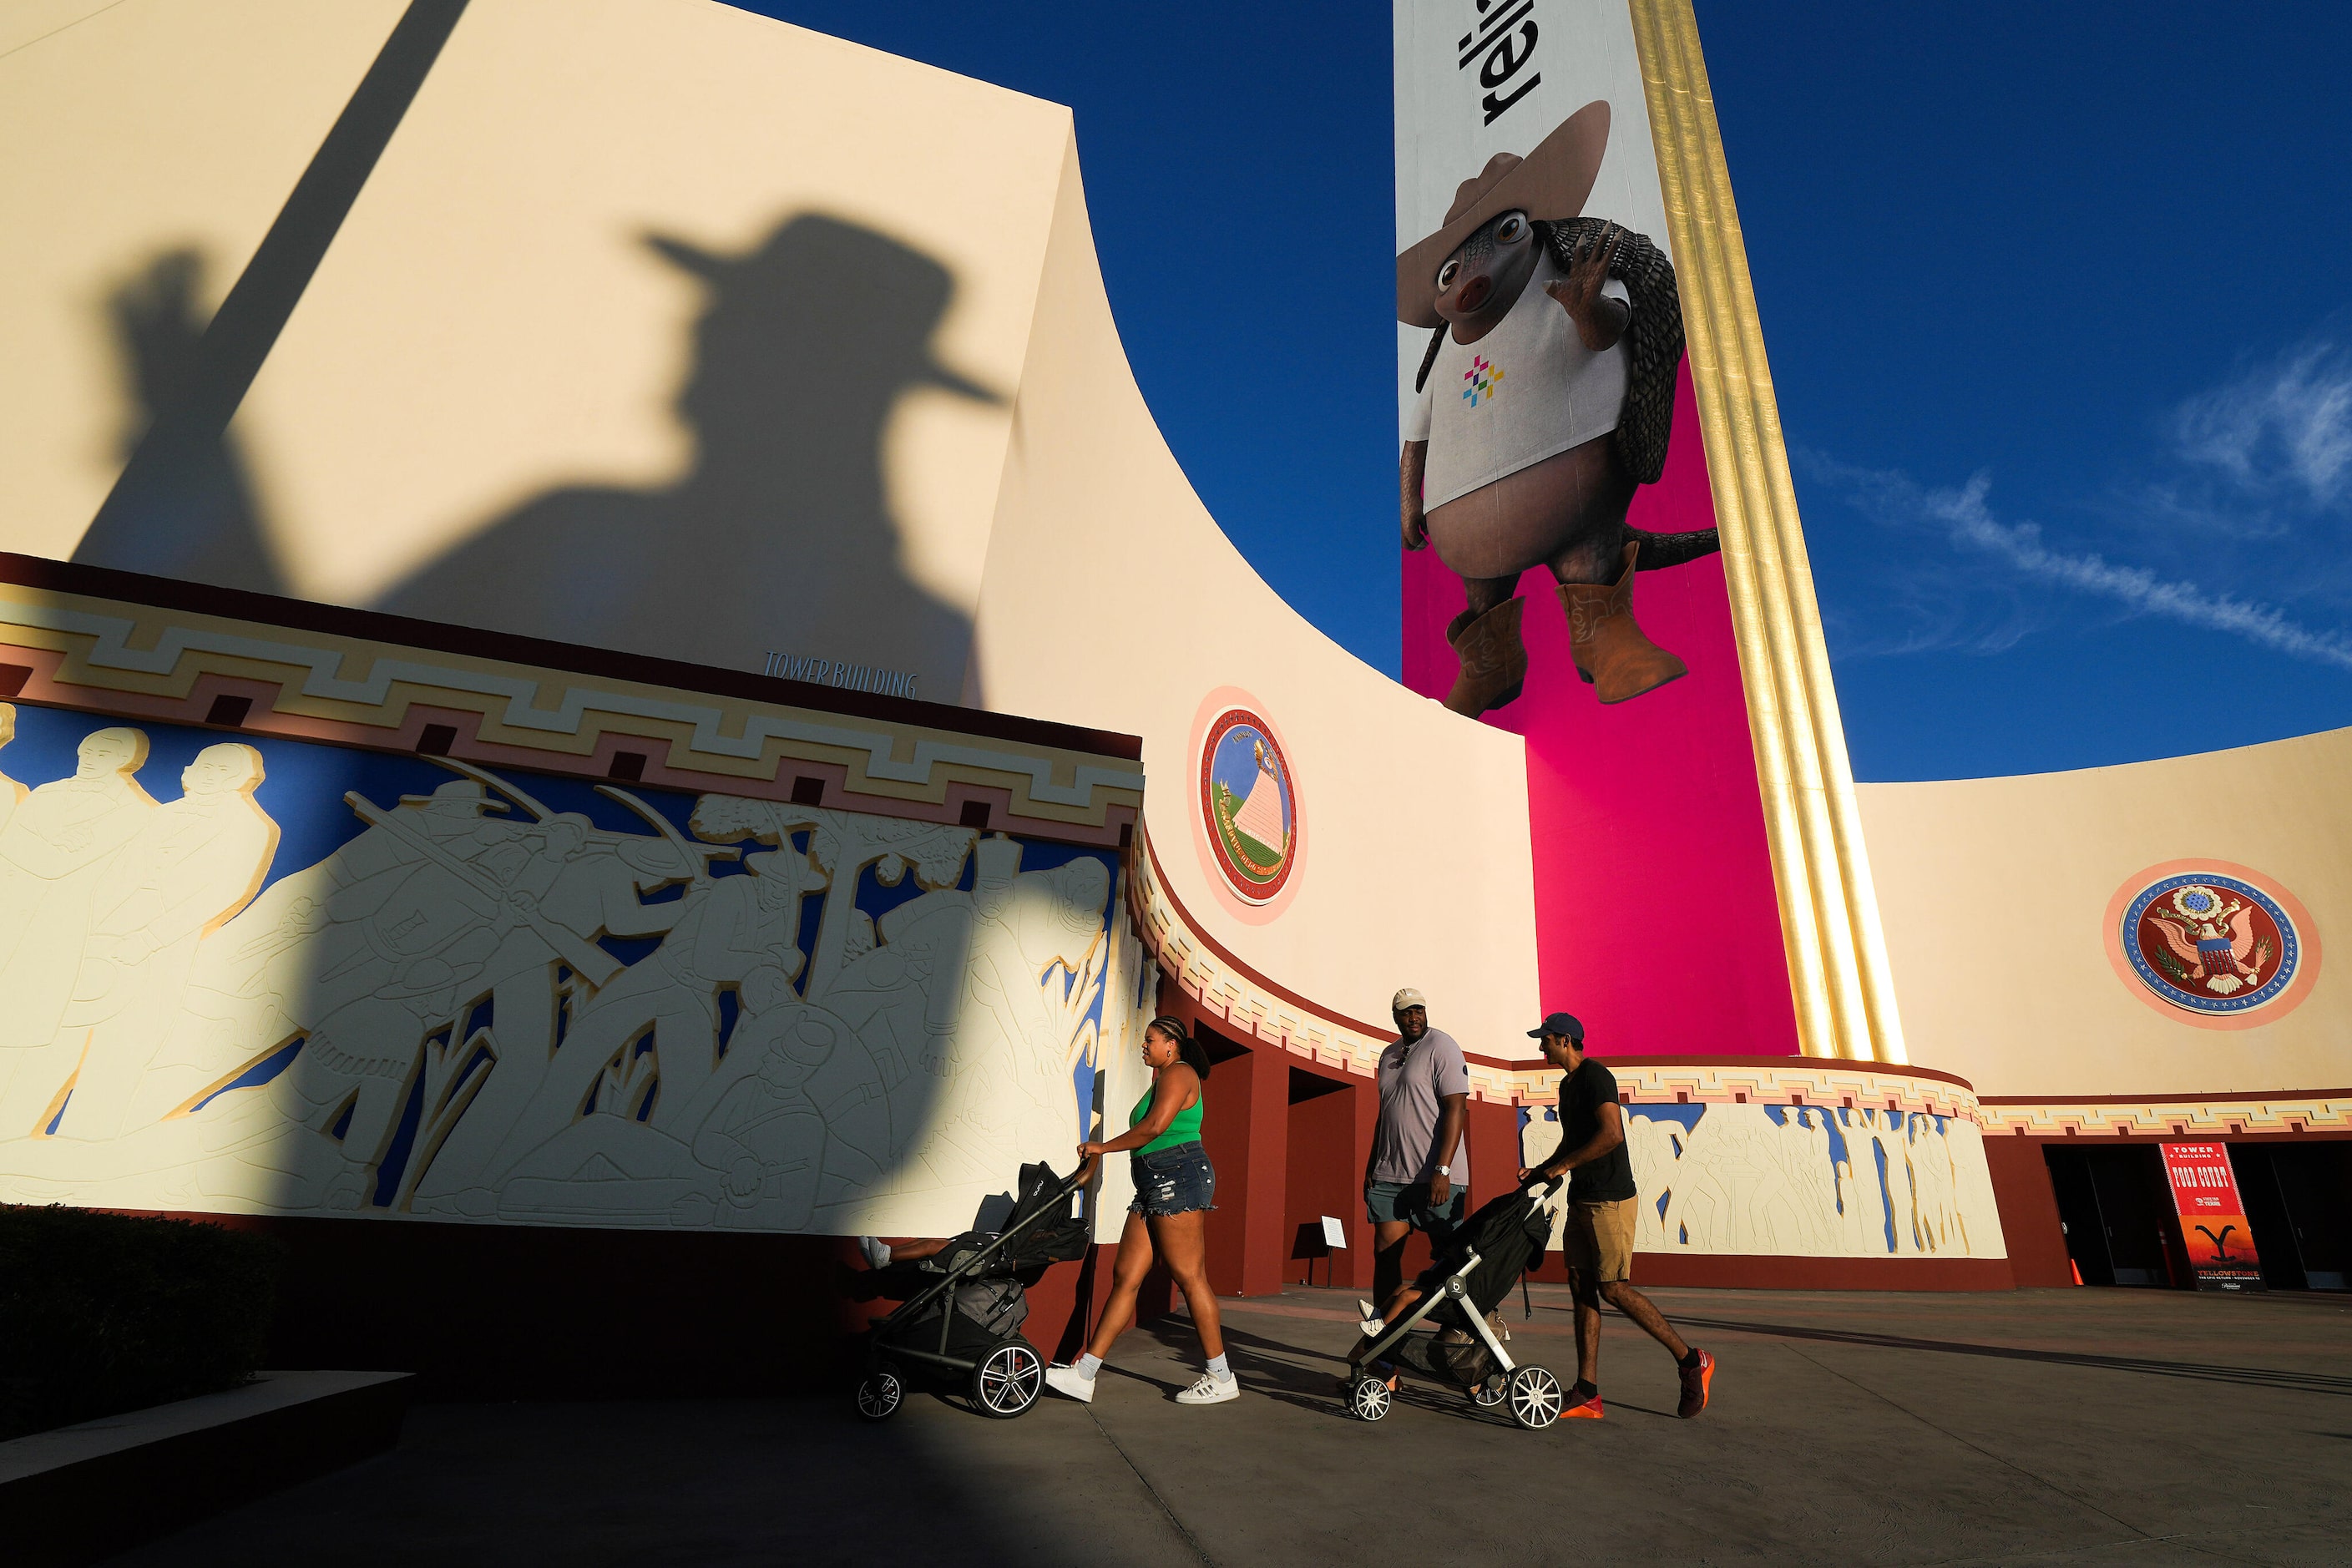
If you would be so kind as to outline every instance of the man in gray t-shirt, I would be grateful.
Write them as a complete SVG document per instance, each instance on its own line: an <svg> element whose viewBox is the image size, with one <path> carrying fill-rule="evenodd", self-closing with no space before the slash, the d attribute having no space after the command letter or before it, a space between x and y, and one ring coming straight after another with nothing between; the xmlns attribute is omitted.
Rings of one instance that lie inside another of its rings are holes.
<svg viewBox="0 0 2352 1568"><path fill-rule="evenodd" d="M1451 1036L1429 1028L1425 999L1410 986L1397 992L1391 1005L1401 1038L1381 1054L1378 1075L1380 1109L1366 1173L1367 1212L1374 1230L1375 1301L1387 1303L1402 1283L1403 1245L1412 1229L1423 1229L1438 1240L1465 1216L1469 1188L1466 1113L1469 1084L1464 1054Z"/></svg>

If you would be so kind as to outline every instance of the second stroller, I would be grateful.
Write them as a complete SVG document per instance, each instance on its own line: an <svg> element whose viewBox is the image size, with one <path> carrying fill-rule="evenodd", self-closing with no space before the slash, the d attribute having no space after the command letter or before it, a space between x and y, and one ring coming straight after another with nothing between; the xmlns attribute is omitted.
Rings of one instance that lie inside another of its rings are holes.
<svg viewBox="0 0 2352 1568"><path fill-rule="evenodd" d="M1534 1431L1558 1420L1563 1403L1562 1387L1549 1368L1516 1363L1487 1320L1517 1280L1540 1259L1549 1238L1554 1216L1547 1203L1563 1183L1557 1177L1512 1191L1486 1204L1454 1231L1413 1285L1419 1298L1402 1316L1374 1326L1356 1352L1346 1396L1352 1415L1374 1422L1386 1416L1394 1400L1389 1379L1369 1370L1382 1358L1461 1388L1482 1408L1507 1403L1517 1424ZM1441 1331L1433 1336L1412 1333L1426 1319Z"/></svg>

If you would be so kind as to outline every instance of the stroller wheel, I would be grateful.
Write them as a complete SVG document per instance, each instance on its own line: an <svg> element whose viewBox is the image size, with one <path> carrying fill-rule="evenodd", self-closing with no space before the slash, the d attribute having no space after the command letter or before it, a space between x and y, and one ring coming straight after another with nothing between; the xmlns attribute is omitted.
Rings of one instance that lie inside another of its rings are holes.
<svg viewBox="0 0 2352 1568"><path fill-rule="evenodd" d="M992 1418L1009 1419L1024 1415L1037 1400L1043 1386L1044 1365L1036 1351L1024 1339L1013 1337L996 1342L980 1359L972 1374L971 1394L978 1412Z"/></svg>
<svg viewBox="0 0 2352 1568"><path fill-rule="evenodd" d="M1349 1397L1350 1413L1367 1422L1380 1421L1388 1414L1392 1405L1393 1396L1385 1381L1373 1378L1360 1378L1351 1386Z"/></svg>
<svg viewBox="0 0 2352 1568"><path fill-rule="evenodd" d="M887 1367L877 1367L866 1373L859 1384L856 1395L856 1407L861 1416L871 1421L883 1421L895 1415L902 1405L905 1392L903 1382L896 1372Z"/></svg>
<svg viewBox="0 0 2352 1568"><path fill-rule="evenodd" d="M1555 1376L1542 1366L1525 1365L1513 1372L1507 1389L1512 1417L1526 1429L1541 1430L1558 1420L1563 1403L1562 1390Z"/></svg>
<svg viewBox="0 0 2352 1568"><path fill-rule="evenodd" d="M1475 1403L1484 1408L1492 1408L1502 1404L1507 1395L1508 1386L1507 1378L1501 1373L1494 1373L1471 1386L1468 1394Z"/></svg>

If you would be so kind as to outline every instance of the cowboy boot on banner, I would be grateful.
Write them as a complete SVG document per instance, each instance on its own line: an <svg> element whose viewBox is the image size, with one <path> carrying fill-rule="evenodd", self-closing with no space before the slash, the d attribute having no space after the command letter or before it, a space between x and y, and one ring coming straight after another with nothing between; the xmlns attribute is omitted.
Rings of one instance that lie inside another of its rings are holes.
<svg viewBox="0 0 2352 1568"><path fill-rule="evenodd" d="M1525 601L1515 595L1474 618L1472 611L1465 609L1447 628L1447 639L1459 659L1459 674L1443 705L1450 710L1473 719L1519 698L1528 659L1519 629Z"/></svg>
<svg viewBox="0 0 2352 1568"><path fill-rule="evenodd" d="M1557 588L1570 627L1573 658L1581 679L1593 687L1599 701L1608 705L1630 700L1689 673L1686 665L1677 657L1654 644L1636 624L1631 608L1639 542L1629 542L1623 549L1622 575L1614 585L1560 583Z"/></svg>

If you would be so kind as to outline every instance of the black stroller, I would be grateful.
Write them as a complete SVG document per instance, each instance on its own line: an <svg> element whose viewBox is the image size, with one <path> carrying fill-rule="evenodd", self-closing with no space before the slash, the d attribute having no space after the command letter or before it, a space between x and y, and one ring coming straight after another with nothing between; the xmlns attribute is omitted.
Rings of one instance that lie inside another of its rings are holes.
<svg viewBox="0 0 2352 1568"><path fill-rule="evenodd" d="M1371 1363L1382 1359L1464 1389L1476 1405L1488 1408L1508 1402L1510 1415L1523 1428L1540 1430L1559 1419L1563 1402L1561 1386L1553 1373L1540 1365L1517 1365L1486 1321L1523 1274L1539 1262L1549 1237L1552 1216L1545 1203L1562 1183L1557 1178L1507 1193L1481 1207L1443 1241L1432 1264L1414 1282L1422 1296L1409 1314L1383 1325L1351 1377L1347 1394L1350 1413L1370 1422L1387 1415L1394 1399L1387 1379L1370 1373ZM1439 1330L1433 1336L1411 1333L1426 1318Z"/></svg>
<svg viewBox="0 0 2352 1568"><path fill-rule="evenodd" d="M1035 1284L1052 1264L1083 1258L1090 1240L1083 1205L1070 1203L1086 1171L1061 1179L1045 1163L1021 1167L1017 1202L1002 1232L966 1232L931 1258L882 1270L885 1294L902 1297L901 1305L869 1329L867 1367L856 1393L856 1410L868 1420L886 1420L900 1409L909 1381L963 1385L975 1410L989 1417L1009 1419L1025 1414L1042 1393L1045 1360L1018 1331L1028 1313L1024 1287Z"/></svg>

